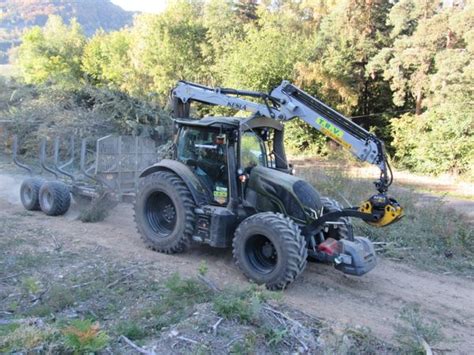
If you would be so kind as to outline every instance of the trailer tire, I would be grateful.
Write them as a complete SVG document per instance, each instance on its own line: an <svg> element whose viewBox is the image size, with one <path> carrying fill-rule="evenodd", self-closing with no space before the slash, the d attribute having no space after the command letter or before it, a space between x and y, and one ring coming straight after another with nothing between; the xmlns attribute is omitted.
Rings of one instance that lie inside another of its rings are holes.
<svg viewBox="0 0 474 355"><path fill-rule="evenodd" d="M20 195L21 201L25 209L32 211L36 210L40 210L39 193L41 186L44 182L44 180L40 178L28 178L23 181L21 185L20 191Z"/></svg>
<svg viewBox="0 0 474 355"><path fill-rule="evenodd" d="M69 208L71 203L71 199L70 188L65 184L61 182L57 181L49 181L43 183L40 189L39 194L39 201L41 209L46 215L51 216L58 216L63 215L67 212Z"/></svg>
<svg viewBox="0 0 474 355"><path fill-rule="evenodd" d="M233 256L236 264L246 276L258 284L265 284L268 289L273 290L285 289L290 283L294 281L305 268L307 256L306 242L297 224L292 220L284 215L271 212L265 212L253 215L244 220L237 229L233 241Z"/></svg>
<svg viewBox="0 0 474 355"><path fill-rule="evenodd" d="M195 204L189 189L178 175L167 171L158 171L143 178L138 189L135 204L135 213L134 218L139 233L142 239L148 247L156 251L169 254L184 252L189 247L194 230L195 222L195 214L194 212Z"/></svg>
<svg viewBox="0 0 474 355"><path fill-rule="evenodd" d="M324 233L325 238L332 238L338 240L345 239L350 240L354 240L353 230L351 221L350 217L339 217L338 222L344 223L336 226L338 228L330 227L328 231ZM337 201L328 197L321 197L321 202L323 206L323 213L337 212L343 209L343 206Z"/></svg>

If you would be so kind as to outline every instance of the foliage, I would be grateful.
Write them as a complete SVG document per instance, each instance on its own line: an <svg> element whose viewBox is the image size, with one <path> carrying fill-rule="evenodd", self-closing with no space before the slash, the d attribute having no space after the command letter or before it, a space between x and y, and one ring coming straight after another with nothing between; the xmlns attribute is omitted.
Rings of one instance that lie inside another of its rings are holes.
<svg viewBox="0 0 474 355"><path fill-rule="evenodd" d="M107 34L103 32L98 32L93 38L89 40L84 49L82 60L82 67L84 71L88 76L91 82L98 86L102 86L125 91L129 88L129 81L132 76L131 69L128 64L130 60L129 56L129 52L131 45L131 37L128 30L122 30Z"/></svg>
<svg viewBox="0 0 474 355"><path fill-rule="evenodd" d="M394 154L396 163L409 169L436 174L446 172L473 175L472 99L474 24L473 1L445 2L425 0L323 1L171 0L162 13L137 15L132 27L109 33L98 32L90 39L85 39L77 22L66 25L57 17L52 16L44 28L35 27L25 33L18 55L18 62L26 83L50 83L72 89L87 84L101 88L100 94L108 103L118 105L113 120L121 123L116 129L127 132L138 130L121 98L118 103L113 98L123 94L150 103L164 105L170 89L181 79L212 85L257 90L266 92L285 79L292 81L385 140L389 153ZM303 122L291 122L287 128L287 144L293 154L307 153L327 154L327 139ZM199 108L198 114L237 114L222 108ZM143 120L139 117L137 122L157 124L149 117Z"/></svg>
<svg viewBox="0 0 474 355"><path fill-rule="evenodd" d="M85 43L85 37L80 26L76 20L72 20L70 25L65 25L59 16L51 15L44 28L34 27L26 32L22 38L22 43L19 49L19 58L18 63L22 71L24 78L27 83L43 83L51 81L67 88L76 87L78 83L82 78L83 74L81 67L82 54Z"/></svg>
<svg viewBox="0 0 474 355"><path fill-rule="evenodd" d="M70 325L63 330L63 333L65 337L65 345L76 353L81 354L79 353L96 352L101 350L107 346L109 342L109 336L101 329L99 324L86 319L87 320L73 320Z"/></svg>
<svg viewBox="0 0 474 355"><path fill-rule="evenodd" d="M36 157L38 149L38 142L40 137L66 136L87 137L92 139L115 133L149 136L160 142L165 141L171 132L171 121L168 116L156 103L143 101L132 97L122 92L90 86L84 86L80 89L66 90L48 86L27 86L15 83L0 83L0 104L4 111L0 110L3 119L12 121L11 132L17 134L21 143L22 151L26 151L31 157Z"/></svg>
<svg viewBox="0 0 474 355"><path fill-rule="evenodd" d="M473 124L472 119L474 111L472 100L474 92L471 84L474 78L473 63L474 53L469 45L473 30L474 10L471 3L464 8L458 7L439 8L432 2L416 2L409 0L402 0L394 7L389 18L394 26L391 34L395 39L392 47L385 49L379 53L372 64L375 68L378 64L384 71L384 78L391 80L395 104L402 105L411 100L415 101L415 115L407 114L398 119L392 120L393 143L400 165L416 171L432 173L448 172L473 174L474 144Z"/></svg>

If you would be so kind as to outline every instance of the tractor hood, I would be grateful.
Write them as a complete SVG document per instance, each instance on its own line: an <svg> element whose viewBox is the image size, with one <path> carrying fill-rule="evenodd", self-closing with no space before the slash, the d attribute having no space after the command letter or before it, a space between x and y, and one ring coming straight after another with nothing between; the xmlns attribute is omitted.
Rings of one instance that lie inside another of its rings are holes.
<svg viewBox="0 0 474 355"><path fill-rule="evenodd" d="M308 183L302 179L284 172L274 169L258 166L251 170L246 196L248 201L260 212L271 211L276 212L280 212L302 223L307 223L315 219L322 206L319 193Z"/></svg>

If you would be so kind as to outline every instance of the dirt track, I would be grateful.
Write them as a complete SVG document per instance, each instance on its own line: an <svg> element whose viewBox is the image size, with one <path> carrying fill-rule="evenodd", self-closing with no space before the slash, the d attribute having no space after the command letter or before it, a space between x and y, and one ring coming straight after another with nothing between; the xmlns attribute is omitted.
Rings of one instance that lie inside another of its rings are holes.
<svg viewBox="0 0 474 355"><path fill-rule="evenodd" d="M423 316L440 323L444 334L449 341L443 343L440 347L457 353L470 354L474 348L474 280L446 275L440 275L414 269L404 265L381 259L377 268L361 278L345 276L330 266L318 264L310 264L305 272L285 293L285 301L313 316L333 321L342 327L346 324L370 327L375 335L391 342L400 309L407 305L419 305ZM58 238L78 245L99 246L107 250L118 258L126 258L132 260L144 260L158 263L161 270L178 271L183 274L195 274L200 262L206 259L209 269L209 277L221 285L230 284L244 284L246 280L234 265L230 251L197 246L186 254L173 256L164 255L146 249L135 230L130 205L123 204L118 206L104 222L93 224L85 224L75 219L78 211L73 208L65 217L46 217L40 212L21 217L21 222L27 225L44 227L55 233ZM0 191L0 217L21 216L23 209L16 197L19 179L3 176L4 180L0 187L5 187L5 181L14 185L11 189Z"/></svg>

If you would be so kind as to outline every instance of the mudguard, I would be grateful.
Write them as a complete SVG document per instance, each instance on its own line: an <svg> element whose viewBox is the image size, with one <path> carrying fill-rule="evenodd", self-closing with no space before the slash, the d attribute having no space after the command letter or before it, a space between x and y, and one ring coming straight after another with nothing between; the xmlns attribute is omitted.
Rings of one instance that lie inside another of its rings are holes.
<svg viewBox="0 0 474 355"><path fill-rule="evenodd" d="M169 171L179 176L183 181L186 185L190 191L197 206L201 206L210 203L211 199L208 191L205 187L188 166L181 162L174 160L168 159L164 159L159 162L147 168L140 174L140 178L145 177L155 172L160 171Z"/></svg>

